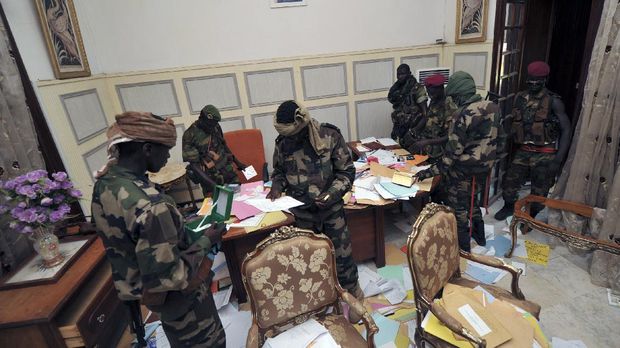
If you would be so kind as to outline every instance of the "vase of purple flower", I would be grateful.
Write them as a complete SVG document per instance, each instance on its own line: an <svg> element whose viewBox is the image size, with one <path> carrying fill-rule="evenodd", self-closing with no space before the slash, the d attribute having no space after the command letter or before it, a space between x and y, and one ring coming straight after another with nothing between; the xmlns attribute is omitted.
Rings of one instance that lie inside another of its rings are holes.
<svg viewBox="0 0 620 348"><path fill-rule="evenodd" d="M75 188L65 172L57 172L50 175L44 170L35 170L7 181L0 181L0 217L8 217L10 229L29 236L33 243L33 247L42 258L44 267L52 267L62 262L64 257L60 251L58 239L53 232L56 225L68 217L71 210L70 205L78 200L83 194Z"/></svg>

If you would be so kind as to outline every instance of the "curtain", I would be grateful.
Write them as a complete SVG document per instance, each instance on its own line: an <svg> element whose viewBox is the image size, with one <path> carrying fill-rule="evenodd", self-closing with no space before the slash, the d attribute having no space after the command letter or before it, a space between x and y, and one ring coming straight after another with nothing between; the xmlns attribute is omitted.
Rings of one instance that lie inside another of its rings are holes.
<svg viewBox="0 0 620 348"><path fill-rule="evenodd" d="M608 240L620 237L620 169L619 154L620 114L618 78L620 74L620 36L618 32L620 28L620 8L617 0L606 0L592 54L584 96L582 109L567 161L552 194L553 198L579 202L595 207L606 209L605 217L599 230L588 229L588 222L574 214L556 211L549 211L549 223L598 238ZM620 290L620 256L598 251L594 253L590 271L592 280L595 284Z"/></svg>
<svg viewBox="0 0 620 348"><path fill-rule="evenodd" d="M44 162L38 147L37 137L26 102L23 87L17 65L11 56L9 47L10 43L4 23L0 22L0 169L0 180L6 180L31 170L45 168ZM8 221L0 219L0 261L2 265L0 269L0 275L9 270L17 264L31 252L27 238L8 229Z"/></svg>

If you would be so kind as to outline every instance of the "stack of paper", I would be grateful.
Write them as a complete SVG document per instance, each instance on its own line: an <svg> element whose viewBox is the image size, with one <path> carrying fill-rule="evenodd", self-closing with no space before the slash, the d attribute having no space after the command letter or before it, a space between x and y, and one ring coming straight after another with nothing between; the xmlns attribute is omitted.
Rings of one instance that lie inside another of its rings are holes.
<svg viewBox="0 0 620 348"><path fill-rule="evenodd" d="M410 187L407 187L395 184L391 182L381 182L381 187L391 195L397 199L406 200L416 195L418 190L418 186L414 185Z"/></svg>
<svg viewBox="0 0 620 348"><path fill-rule="evenodd" d="M273 201L269 199L263 198L251 198L246 200L245 203L249 204L264 212L268 212L285 211L292 208L305 204L289 196L284 196Z"/></svg>
<svg viewBox="0 0 620 348"><path fill-rule="evenodd" d="M268 338L263 346L266 348L288 348L293 345L297 347L309 347L312 343L312 347L323 347L327 348L332 347L340 347L335 341L327 329L314 319L309 319L309 320L299 325L293 327L274 337Z"/></svg>
<svg viewBox="0 0 620 348"><path fill-rule="evenodd" d="M476 263L471 261L467 261L467 269L464 273L478 280L483 283L488 284L493 284L497 282L503 278L507 273L506 271L499 269Z"/></svg>
<svg viewBox="0 0 620 348"><path fill-rule="evenodd" d="M382 138L375 140L378 142L382 145L387 147L390 146L398 146L399 144L391 138Z"/></svg>
<svg viewBox="0 0 620 348"><path fill-rule="evenodd" d="M398 159L397 156L395 156L393 152L386 150L380 149L373 152L366 153L368 157L375 157L377 160L379 164L387 166L392 165L398 163Z"/></svg>

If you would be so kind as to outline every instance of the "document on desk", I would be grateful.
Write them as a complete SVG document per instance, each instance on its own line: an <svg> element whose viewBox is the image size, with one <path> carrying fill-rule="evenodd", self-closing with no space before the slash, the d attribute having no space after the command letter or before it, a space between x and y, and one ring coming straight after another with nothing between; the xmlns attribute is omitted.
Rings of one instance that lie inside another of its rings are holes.
<svg viewBox="0 0 620 348"><path fill-rule="evenodd" d="M254 198L246 200L245 203L249 204L264 212L268 212L283 211L305 204L289 196L285 196L272 201L271 199L263 198Z"/></svg>
<svg viewBox="0 0 620 348"><path fill-rule="evenodd" d="M382 145L387 147L388 146L396 146L399 144L391 138L380 138L376 140Z"/></svg>
<svg viewBox="0 0 620 348"><path fill-rule="evenodd" d="M229 224L228 226L232 228L237 228L235 227L241 228L258 226L264 217L266 213L262 213L255 216L246 219L237 223Z"/></svg>
<svg viewBox="0 0 620 348"><path fill-rule="evenodd" d="M366 137L368 138L361 139L360 142L361 144L365 144L375 142L378 140L374 137Z"/></svg>

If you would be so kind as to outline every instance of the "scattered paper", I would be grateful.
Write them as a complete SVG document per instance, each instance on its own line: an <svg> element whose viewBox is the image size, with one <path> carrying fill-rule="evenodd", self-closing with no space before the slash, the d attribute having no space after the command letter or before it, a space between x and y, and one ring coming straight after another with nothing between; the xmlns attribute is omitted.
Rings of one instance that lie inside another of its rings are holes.
<svg viewBox="0 0 620 348"><path fill-rule="evenodd" d="M413 290L413 282L410 271L408 267L409 266L403 266L403 275L404 289L408 291L409 290Z"/></svg>
<svg viewBox="0 0 620 348"><path fill-rule="evenodd" d="M262 213L249 218L248 218L244 220L237 223L233 223L228 225L232 228L241 228L258 226L264 217L266 213Z"/></svg>
<svg viewBox="0 0 620 348"><path fill-rule="evenodd" d="M365 161L363 162L356 161L354 162L353 163L356 170L357 171L359 171L368 167L368 165Z"/></svg>
<svg viewBox="0 0 620 348"><path fill-rule="evenodd" d="M398 198L392 194L387 190L380 184L375 184L374 187L375 189L383 199L389 200L393 200Z"/></svg>
<svg viewBox="0 0 620 348"><path fill-rule="evenodd" d="M400 198L405 197L415 197L418 190L418 186L414 185L411 187L407 187L395 184L391 182L387 182L385 183L381 183L380 185L391 194L396 197Z"/></svg>
<svg viewBox="0 0 620 348"><path fill-rule="evenodd" d="M157 348L169 348L171 347L166 335L164 331L162 325L158 326L155 332L155 344Z"/></svg>
<svg viewBox="0 0 620 348"><path fill-rule="evenodd" d="M247 167L241 172L243 173L246 180L249 180L258 175L253 165L251 165Z"/></svg>
<svg viewBox="0 0 620 348"><path fill-rule="evenodd" d="M517 244L513 252L513 254L514 256L526 259L528 258L527 249L525 248L524 241L521 239L517 239Z"/></svg>
<svg viewBox="0 0 620 348"><path fill-rule="evenodd" d="M369 162L371 175L372 175L376 177L383 177L387 178L391 180L395 171L394 169L391 169L385 166L378 163L372 162L370 164Z"/></svg>
<svg viewBox="0 0 620 348"><path fill-rule="evenodd" d="M355 180L354 179L353 186L355 187L359 187L363 188L367 190L374 190L374 184L378 182L378 178L374 176L366 176L368 177L359 178Z"/></svg>
<svg viewBox="0 0 620 348"><path fill-rule="evenodd" d="M288 209L303 205L304 203L297 200L289 196L285 196L272 201L269 199L254 198L246 200L245 202L251 205L264 212L272 212L288 210Z"/></svg>
<svg viewBox="0 0 620 348"><path fill-rule="evenodd" d="M549 245L538 243L529 240L525 240L525 247L527 251L528 260L535 263L545 266L548 264L548 260L550 252L550 248Z"/></svg>
<svg viewBox="0 0 620 348"><path fill-rule="evenodd" d="M490 304L494 302L495 301L495 297L482 287L478 285L473 289L476 290L481 291L485 297L484 298L485 302L488 304Z"/></svg>
<svg viewBox="0 0 620 348"><path fill-rule="evenodd" d="M399 144L391 138L380 138L376 140L382 145L387 147L388 146L398 146Z"/></svg>
<svg viewBox="0 0 620 348"><path fill-rule="evenodd" d="M391 303L389 304L395 305L403 302L407 295L406 291L403 287L401 283L394 279L390 279L385 283L380 284L379 286L383 293L383 296Z"/></svg>
<svg viewBox="0 0 620 348"><path fill-rule="evenodd" d="M358 280L361 288L364 293L365 297L369 297L377 295L381 293L381 289L377 285L378 282L382 280L381 276L367 267L362 265L358 266Z"/></svg>
<svg viewBox="0 0 620 348"><path fill-rule="evenodd" d="M398 332L400 325L400 323L385 317L382 315L377 313L373 313L372 317L379 329L379 332L376 333L374 337L375 345L379 347L394 341Z"/></svg>
<svg viewBox="0 0 620 348"><path fill-rule="evenodd" d="M274 337L267 338L263 347L268 348L289 348L294 341L297 347L306 347L311 343L324 334L329 334L328 330L314 319L310 319L303 323L295 326Z"/></svg>
<svg viewBox="0 0 620 348"><path fill-rule="evenodd" d="M360 140L361 145L362 144L365 144L375 142L378 140L374 137L366 137L368 138L364 138Z"/></svg>
<svg viewBox="0 0 620 348"><path fill-rule="evenodd" d="M403 282L403 278L402 265L387 265L377 270L379 275L384 278L389 279L397 280L402 286Z"/></svg>
<svg viewBox="0 0 620 348"><path fill-rule="evenodd" d="M512 244L510 239L509 239L504 236L495 236L493 239L487 240L487 246L488 248L493 247L495 250L495 256L500 257L504 257L505 253L510 249L511 245Z"/></svg>
<svg viewBox="0 0 620 348"><path fill-rule="evenodd" d="M264 194L264 186L265 188L263 181L258 181L254 182L241 184L240 189L239 196L235 196L235 200L242 200L238 198L240 197L245 197L250 198L258 196Z"/></svg>
<svg viewBox="0 0 620 348"><path fill-rule="evenodd" d="M487 248L486 248L482 246L478 245L474 247L471 250L472 253L477 254L483 255L488 251Z"/></svg>
<svg viewBox="0 0 620 348"><path fill-rule="evenodd" d="M380 149L373 152L367 154L368 157L375 157L380 165L388 166L391 165L398 163L398 159L397 156L394 156L393 152L386 150Z"/></svg>
<svg viewBox="0 0 620 348"><path fill-rule="evenodd" d="M217 311L224 328L226 336L226 347L238 348L245 347L247 335L251 326L252 317L250 311L239 311L234 307L232 303L230 303Z"/></svg>
<svg viewBox="0 0 620 348"><path fill-rule="evenodd" d="M617 307L620 307L620 294L612 293L614 292L610 289L607 289L608 299L609 305Z"/></svg>
<svg viewBox="0 0 620 348"><path fill-rule="evenodd" d="M212 266L211 270L214 274L213 281L217 281L230 276L224 252L220 252L215 255Z"/></svg>
<svg viewBox="0 0 620 348"><path fill-rule="evenodd" d="M240 220L244 220L248 218L262 213L262 211L253 206L242 201L233 201L231 210L231 214L235 216Z"/></svg>
<svg viewBox="0 0 620 348"><path fill-rule="evenodd" d="M459 307L458 310L460 314L461 314L474 329L480 337L490 334L491 330L485 322L480 318L469 304Z"/></svg>
<svg viewBox="0 0 620 348"><path fill-rule="evenodd" d="M587 348L587 346L580 340L564 340L560 338L556 337L552 337L552 347L555 348Z"/></svg>
<svg viewBox="0 0 620 348"><path fill-rule="evenodd" d="M356 146L356 150L360 152L367 152L372 150L360 144Z"/></svg>
<svg viewBox="0 0 620 348"><path fill-rule="evenodd" d="M381 196L373 190L366 189L361 187L356 187L355 189L354 196L356 200L364 200L377 201L381 201L383 200Z"/></svg>
<svg viewBox="0 0 620 348"><path fill-rule="evenodd" d="M502 270L497 270L492 268L488 266L482 265L471 261L467 261L467 268L465 273L483 283L487 284L491 284L495 283L500 276L502 272L507 273Z"/></svg>
<svg viewBox="0 0 620 348"><path fill-rule="evenodd" d="M219 291L213 294L213 297L215 304L217 310L221 309L221 308L229 303L231 294L232 294L232 286L229 286L227 289Z"/></svg>
<svg viewBox="0 0 620 348"><path fill-rule="evenodd" d="M487 240L495 237L495 228L493 225L485 224L484 223L485 237Z"/></svg>

